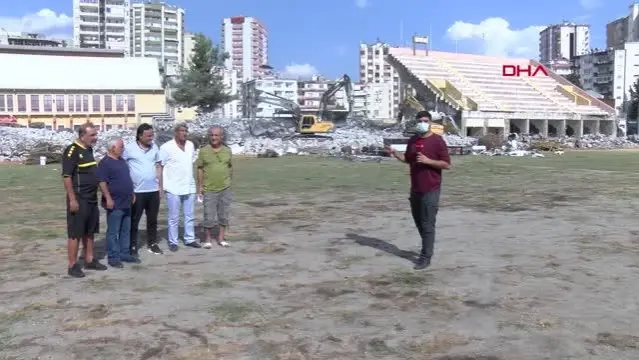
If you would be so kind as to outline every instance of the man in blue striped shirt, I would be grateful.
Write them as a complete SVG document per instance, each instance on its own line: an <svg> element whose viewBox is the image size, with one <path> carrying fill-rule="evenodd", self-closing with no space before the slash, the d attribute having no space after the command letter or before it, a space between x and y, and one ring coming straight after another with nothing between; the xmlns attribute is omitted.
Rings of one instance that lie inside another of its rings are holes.
<svg viewBox="0 0 639 360"><path fill-rule="evenodd" d="M147 245L149 252L156 254L164 254L158 244L157 233L158 216L160 204L159 174L158 163L159 159L158 154L160 149L153 143L154 134L152 126L145 123L137 127L136 141L126 145L122 157L128 164L133 182L136 201L132 207L130 250L131 255L138 256L139 245L138 234L138 226L143 213L146 213L147 225Z"/></svg>

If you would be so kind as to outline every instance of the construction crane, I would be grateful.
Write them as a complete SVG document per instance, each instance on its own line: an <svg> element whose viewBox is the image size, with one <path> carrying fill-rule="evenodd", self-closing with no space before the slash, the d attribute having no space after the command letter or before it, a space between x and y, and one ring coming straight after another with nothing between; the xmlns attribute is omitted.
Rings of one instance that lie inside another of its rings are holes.
<svg viewBox="0 0 639 360"><path fill-rule="evenodd" d="M330 133L334 128L334 124L331 122L323 122L313 115L306 115L302 116L300 107L296 102L278 95L260 90L256 90L257 103L268 103L283 108L285 111L275 111L279 115L290 115L296 127L296 132L299 134L293 137L310 138L333 138L322 134Z"/></svg>

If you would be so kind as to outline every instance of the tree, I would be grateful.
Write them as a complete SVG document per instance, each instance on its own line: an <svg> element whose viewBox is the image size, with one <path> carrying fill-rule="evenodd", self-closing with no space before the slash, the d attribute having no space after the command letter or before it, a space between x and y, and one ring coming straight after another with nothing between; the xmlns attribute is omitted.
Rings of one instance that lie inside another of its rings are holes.
<svg viewBox="0 0 639 360"><path fill-rule="evenodd" d="M575 86L582 88L581 80L578 74L574 73L567 74L569 75L564 76L564 78Z"/></svg>
<svg viewBox="0 0 639 360"><path fill-rule="evenodd" d="M231 96L227 92L223 82L223 77L222 72L224 68L224 61L228 58L228 54L223 53L218 46L214 46L211 40L203 34L200 33L195 35L193 52L188 64L188 68L183 68L180 79L175 85L172 98L172 103L185 107L197 107L199 112L204 113L210 113L231 100Z"/></svg>
<svg viewBox="0 0 639 360"><path fill-rule="evenodd" d="M639 112L639 78L629 89L630 97L628 104L627 115L627 119L637 119Z"/></svg>

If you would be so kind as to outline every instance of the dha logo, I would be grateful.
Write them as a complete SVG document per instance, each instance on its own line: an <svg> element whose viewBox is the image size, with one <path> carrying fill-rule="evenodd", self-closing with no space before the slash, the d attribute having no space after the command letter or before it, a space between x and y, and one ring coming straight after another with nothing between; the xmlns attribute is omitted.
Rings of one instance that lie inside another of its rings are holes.
<svg viewBox="0 0 639 360"><path fill-rule="evenodd" d="M541 64L535 68L530 65L525 66L515 65L510 65L502 65L502 76L507 77L519 77L523 74L529 77L535 77L539 75L549 76L548 72Z"/></svg>

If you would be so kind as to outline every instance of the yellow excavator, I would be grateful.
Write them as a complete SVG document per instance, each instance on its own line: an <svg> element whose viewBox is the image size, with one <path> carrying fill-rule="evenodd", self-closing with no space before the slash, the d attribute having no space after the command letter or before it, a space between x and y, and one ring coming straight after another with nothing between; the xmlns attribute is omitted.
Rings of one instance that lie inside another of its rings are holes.
<svg viewBox="0 0 639 360"><path fill-rule="evenodd" d="M399 105L399 121L406 122L410 125L414 125L413 122L415 121L414 116L420 111L425 111L426 109L416 97L409 93L405 93L403 102ZM430 128L432 132L441 135L447 132L456 134L460 134L460 130L455 122L450 118L446 116L437 116L437 114L433 114L433 121ZM410 129L414 126L409 126L407 130L405 131L404 136L413 136L415 132Z"/></svg>
<svg viewBox="0 0 639 360"><path fill-rule="evenodd" d="M256 92L257 98L257 102L263 102L273 104L284 109L277 112L280 116L286 114L291 116L296 125L296 132L299 133L293 137L301 138L333 138L324 134L332 132L335 128L335 124L329 120L330 110L327 109L329 100L334 97L337 92L344 87L348 102L348 107L347 112L350 113L353 107L352 86L351 80L349 76L345 74L342 78L328 88L322 95L317 113L314 115L301 115L301 111L300 107L296 102L274 94L260 90Z"/></svg>

